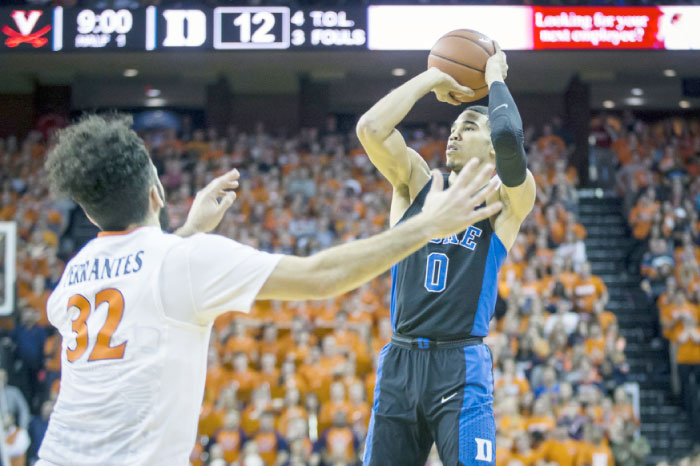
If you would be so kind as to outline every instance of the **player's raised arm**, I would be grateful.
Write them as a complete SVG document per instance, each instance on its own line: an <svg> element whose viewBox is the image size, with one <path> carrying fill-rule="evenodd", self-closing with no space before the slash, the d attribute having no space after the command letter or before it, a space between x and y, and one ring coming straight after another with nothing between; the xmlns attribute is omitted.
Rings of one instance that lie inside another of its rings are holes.
<svg viewBox="0 0 700 466"><path fill-rule="evenodd" d="M380 100L361 117L356 128L358 137L373 164L389 181L399 193L403 190L407 198L413 199L428 179L430 170L419 154L407 147L403 137L395 128L405 117L416 102L429 92L434 91L439 100L457 105L461 103L452 96L473 96L473 91L467 87L461 86L451 77L435 68L431 68L408 81Z"/></svg>
<svg viewBox="0 0 700 466"><path fill-rule="evenodd" d="M491 129L491 137L496 156L496 170L503 184L501 191L510 214L519 224L533 208L536 191L536 186L533 175L527 170L527 160L523 144L524 138L521 118L516 105L504 81L508 68L505 55L496 43L497 52L487 62L485 73L485 77L489 90L489 118Z"/></svg>
<svg viewBox="0 0 700 466"><path fill-rule="evenodd" d="M301 300L306 299L322 299L346 292L368 281L387 270L393 265L426 244L432 238L445 237L463 230L467 227L498 212L502 205L498 203L480 208L476 208L491 194L497 190L499 182L495 178L488 182L494 165L486 164L480 168L476 177L469 182L469 175L478 168L477 160L472 160L465 167L453 185L443 191L443 177L437 170L433 172L433 184L424 204L423 211L395 228L367 239L355 241L328 249L309 257L284 256L269 277L258 294L257 299Z"/></svg>
<svg viewBox="0 0 700 466"><path fill-rule="evenodd" d="M236 194L234 190L239 186L238 180L240 175L237 169L233 169L213 180L197 193L189 212L185 224L173 233L179 236L187 237L197 233L206 233L215 229L221 221L226 212L236 199Z"/></svg>

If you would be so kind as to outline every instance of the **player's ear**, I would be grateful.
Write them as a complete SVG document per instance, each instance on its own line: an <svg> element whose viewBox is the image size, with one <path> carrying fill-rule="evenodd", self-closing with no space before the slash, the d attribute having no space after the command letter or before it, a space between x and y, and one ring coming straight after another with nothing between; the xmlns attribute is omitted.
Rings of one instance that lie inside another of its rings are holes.
<svg viewBox="0 0 700 466"><path fill-rule="evenodd" d="M165 206L164 201L161 196L156 185L152 184L149 191L149 202L151 209L149 210L160 210Z"/></svg>

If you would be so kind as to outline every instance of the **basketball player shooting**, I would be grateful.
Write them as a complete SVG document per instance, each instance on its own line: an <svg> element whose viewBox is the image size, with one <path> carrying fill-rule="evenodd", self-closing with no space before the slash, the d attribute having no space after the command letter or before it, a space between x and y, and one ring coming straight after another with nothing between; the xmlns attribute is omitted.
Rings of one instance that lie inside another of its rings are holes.
<svg viewBox="0 0 700 466"><path fill-rule="evenodd" d="M425 200L422 212L390 231L323 251L307 258L263 253L221 236L194 233L213 228L236 197L230 190L237 186L237 172L227 174L195 202L196 213L179 233L186 238L162 232L159 217L164 205L163 188L142 140L130 128L130 120L107 120L93 115L59 133L58 142L47 158L46 169L53 188L72 197L103 232L85 245L69 263L46 305L49 319L62 335L62 366L60 392L39 452L39 466L160 466L187 465L194 444L204 388L210 333L215 317L231 310L248 312L255 299L301 300L321 299L343 293L379 275L434 237L450 235L499 212L500 202L478 208L497 188L497 183L488 181L494 165L473 160L448 190L443 191L439 174Z"/></svg>
<svg viewBox="0 0 700 466"><path fill-rule="evenodd" d="M532 174L527 170L520 115L504 81L507 70L506 56L496 45L496 51L486 62L485 76L489 97L488 107L471 106L461 113L453 124L446 151L446 163L451 173L444 175L445 184L450 185L470 170L469 161L494 162L501 188L487 198L486 204L502 201L503 207L498 214L463 229L457 234L437 237L392 267L391 321L394 333L391 342L380 352L373 407L364 455L364 466L423 466L434 441L444 465L495 464L495 423L492 409L493 395L492 361L490 352L482 339L487 335L497 296L497 273L535 199L535 183ZM419 154L407 146L396 127L419 99L432 90L441 101L456 105L474 95L473 90L460 85L453 77L435 68L431 68L391 92L372 107L358 122L357 133L372 162L394 187L389 221L395 229L421 212L431 184L429 167Z"/></svg>

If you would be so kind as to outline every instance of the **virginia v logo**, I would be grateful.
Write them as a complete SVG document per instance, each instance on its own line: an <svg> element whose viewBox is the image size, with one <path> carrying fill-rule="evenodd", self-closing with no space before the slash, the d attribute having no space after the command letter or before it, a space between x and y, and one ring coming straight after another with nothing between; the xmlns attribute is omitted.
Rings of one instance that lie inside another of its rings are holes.
<svg viewBox="0 0 700 466"><path fill-rule="evenodd" d="M28 12L16 10L11 15L17 26L22 36L28 36L32 31L38 20L42 14L42 11L34 10Z"/></svg>
<svg viewBox="0 0 700 466"><path fill-rule="evenodd" d="M6 47L13 48L23 43L29 43L35 48L42 47L48 43L48 39L43 36L51 30L51 26L48 25L36 32L32 33L39 19L43 13L41 10L32 10L28 12L23 10L14 10L11 15L18 30L14 30L6 25L2 27L2 32L9 37L5 41Z"/></svg>
<svg viewBox="0 0 700 466"><path fill-rule="evenodd" d="M479 438L475 438L477 446L477 454L475 459L478 461L482 461L491 462L493 458L493 449L492 442L489 440Z"/></svg>

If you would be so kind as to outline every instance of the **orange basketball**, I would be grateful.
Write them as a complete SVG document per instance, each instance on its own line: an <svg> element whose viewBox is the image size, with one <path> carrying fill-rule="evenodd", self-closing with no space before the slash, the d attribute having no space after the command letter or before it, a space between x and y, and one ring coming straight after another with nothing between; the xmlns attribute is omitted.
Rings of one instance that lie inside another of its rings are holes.
<svg viewBox="0 0 700 466"><path fill-rule="evenodd" d="M476 31L468 29L458 29L444 35L433 45L428 58L428 68L435 67L452 76L457 82L474 90L475 94L469 101L477 100L488 95L488 89L485 79L485 70L486 62L490 56L494 54L496 50L494 42L488 37Z"/></svg>

